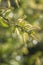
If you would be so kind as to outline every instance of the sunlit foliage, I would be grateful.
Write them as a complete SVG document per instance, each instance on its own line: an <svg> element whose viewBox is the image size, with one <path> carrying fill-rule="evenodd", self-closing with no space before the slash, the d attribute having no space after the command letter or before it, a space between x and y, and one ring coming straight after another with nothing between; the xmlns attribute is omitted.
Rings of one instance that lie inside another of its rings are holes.
<svg viewBox="0 0 43 65"><path fill-rule="evenodd" d="M26 1L22 0L0 0L0 65L26 65L24 64L29 65L43 65L43 0L24 0Z"/></svg>

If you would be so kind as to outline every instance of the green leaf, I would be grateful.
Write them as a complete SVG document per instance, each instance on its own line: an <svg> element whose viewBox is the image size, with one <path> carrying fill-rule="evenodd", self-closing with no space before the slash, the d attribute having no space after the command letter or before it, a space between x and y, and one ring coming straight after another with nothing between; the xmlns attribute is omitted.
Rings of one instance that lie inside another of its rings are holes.
<svg viewBox="0 0 43 65"><path fill-rule="evenodd" d="M0 16L0 24L4 27L8 27L8 25Z"/></svg>

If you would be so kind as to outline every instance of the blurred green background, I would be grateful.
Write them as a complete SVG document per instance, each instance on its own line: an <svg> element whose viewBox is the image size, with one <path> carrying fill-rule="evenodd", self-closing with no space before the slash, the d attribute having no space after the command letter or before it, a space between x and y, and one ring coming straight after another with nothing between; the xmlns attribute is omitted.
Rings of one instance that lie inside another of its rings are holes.
<svg viewBox="0 0 43 65"><path fill-rule="evenodd" d="M43 65L43 0L0 0L0 65Z"/></svg>

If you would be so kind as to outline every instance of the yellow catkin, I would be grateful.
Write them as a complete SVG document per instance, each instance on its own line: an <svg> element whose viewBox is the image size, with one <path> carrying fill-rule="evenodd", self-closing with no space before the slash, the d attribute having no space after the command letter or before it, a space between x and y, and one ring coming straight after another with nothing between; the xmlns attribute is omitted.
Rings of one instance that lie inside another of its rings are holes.
<svg viewBox="0 0 43 65"><path fill-rule="evenodd" d="M8 0L8 7L11 7L10 0Z"/></svg>

